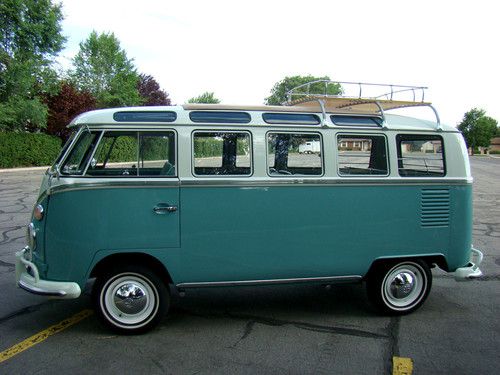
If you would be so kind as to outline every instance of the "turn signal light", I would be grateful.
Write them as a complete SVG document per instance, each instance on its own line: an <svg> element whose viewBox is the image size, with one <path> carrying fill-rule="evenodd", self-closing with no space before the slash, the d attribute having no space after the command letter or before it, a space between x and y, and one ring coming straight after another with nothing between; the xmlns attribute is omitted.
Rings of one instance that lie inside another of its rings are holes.
<svg viewBox="0 0 500 375"><path fill-rule="evenodd" d="M40 221L43 219L44 214L44 210L42 205L39 204L35 206L33 214L34 218Z"/></svg>

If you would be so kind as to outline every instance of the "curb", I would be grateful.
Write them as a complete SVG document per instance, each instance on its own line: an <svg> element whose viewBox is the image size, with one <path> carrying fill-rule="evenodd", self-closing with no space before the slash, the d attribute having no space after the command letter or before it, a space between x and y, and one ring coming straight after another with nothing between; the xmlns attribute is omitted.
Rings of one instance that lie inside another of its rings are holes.
<svg viewBox="0 0 500 375"><path fill-rule="evenodd" d="M13 172L31 171L44 170L50 168L50 166L42 166L40 167L30 167L18 168L14 168L0 169L0 173Z"/></svg>

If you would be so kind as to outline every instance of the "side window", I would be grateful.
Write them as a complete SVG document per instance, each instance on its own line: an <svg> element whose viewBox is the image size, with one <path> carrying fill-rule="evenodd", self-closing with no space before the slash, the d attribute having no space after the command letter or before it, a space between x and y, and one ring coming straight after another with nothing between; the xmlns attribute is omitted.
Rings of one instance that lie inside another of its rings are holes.
<svg viewBox="0 0 500 375"><path fill-rule="evenodd" d="M137 175L137 166L138 136L137 132L117 132L109 131L104 134L91 161L90 165L87 171L87 175L96 176L121 176L128 177Z"/></svg>
<svg viewBox="0 0 500 375"><path fill-rule="evenodd" d="M140 143L139 156L139 176L176 176L175 142L175 136L173 132L157 132L153 133L147 132L141 132L139 139Z"/></svg>
<svg viewBox="0 0 500 375"><path fill-rule="evenodd" d="M268 173L270 176L303 175L323 175L322 158L322 144L320 134L316 134L280 133L272 132L267 134L267 163Z"/></svg>
<svg viewBox="0 0 500 375"><path fill-rule="evenodd" d="M432 135L397 135L398 157L398 168L400 176L405 177L416 177L420 176L433 177L445 176L445 166L443 144L442 136Z"/></svg>
<svg viewBox="0 0 500 375"><path fill-rule="evenodd" d="M99 138L100 132L83 131L80 135L79 138L73 147L68 156L61 167L61 173L69 175L82 175L84 171L87 164L89 158L92 153Z"/></svg>
<svg viewBox="0 0 500 375"><path fill-rule="evenodd" d="M252 151L250 134L246 132L200 132L193 133L193 154L194 174L198 176L227 175L248 175L252 174L251 167Z"/></svg>
<svg viewBox="0 0 500 375"><path fill-rule="evenodd" d="M176 174L175 165L175 138L173 132L121 132L109 131L104 134L87 171L87 175L112 177L117 176L125 177L142 176L160 177L169 176L173 176Z"/></svg>
<svg viewBox="0 0 500 375"><path fill-rule="evenodd" d="M384 136L361 135L338 135L337 139L338 161L338 169L339 175L344 176L375 175L388 175L388 169L386 139Z"/></svg>

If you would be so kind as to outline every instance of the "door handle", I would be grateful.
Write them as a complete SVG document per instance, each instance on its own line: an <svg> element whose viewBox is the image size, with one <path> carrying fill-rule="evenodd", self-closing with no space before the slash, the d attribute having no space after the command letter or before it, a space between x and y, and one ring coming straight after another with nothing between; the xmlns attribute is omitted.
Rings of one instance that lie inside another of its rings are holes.
<svg viewBox="0 0 500 375"><path fill-rule="evenodd" d="M171 213L177 211L177 206L163 203L160 203L152 209L155 214L162 214Z"/></svg>

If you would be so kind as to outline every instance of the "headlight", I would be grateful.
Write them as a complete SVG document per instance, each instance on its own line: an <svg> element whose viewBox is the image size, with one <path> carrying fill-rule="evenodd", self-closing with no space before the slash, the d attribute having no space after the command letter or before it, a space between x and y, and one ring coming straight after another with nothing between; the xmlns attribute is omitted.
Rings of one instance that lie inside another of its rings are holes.
<svg viewBox="0 0 500 375"><path fill-rule="evenodd" d="M34 250L36 245L36 230L33 223L30 223L28 226L27 230L26 241L31 250Z"/></svg>
<svg viewBox="0 0 500 375"><path fill-rule="evenodd" d="M42 205L38 204L39 205L36 205L33 212L33 216L39 221L41 221L43 218L44 214L44 210Z"/></svg>

